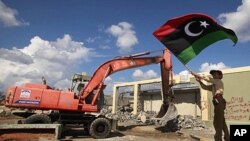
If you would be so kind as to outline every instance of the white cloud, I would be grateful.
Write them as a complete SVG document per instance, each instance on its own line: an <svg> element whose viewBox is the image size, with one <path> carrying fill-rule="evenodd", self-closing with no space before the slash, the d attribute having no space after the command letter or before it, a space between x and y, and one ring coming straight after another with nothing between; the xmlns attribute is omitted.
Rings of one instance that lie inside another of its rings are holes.
<svg viewBox="0 0 250 141"><path fill-rule="evenodd" d="M98 47L104 50L111 49L111 47L107 45L101 45Z"/></svg>
<svg viewBox="0 0 250 141"><path fill-rule="evenodd" d="M228 68L230 68L230 67L225 65L223 62L220 62L216 64L206 63L208 62L201 64L201 66L199 70L201 71L199 72L207 72L211 70L215 70L213 69L217 70L216 69L220 70Z"/></svg>
<svg viewBox="0 0 250 141"><path fill-rule="evenodd" d="M189 75L190 74L188 70L183 70L185 71L182 71L178 74L181 75Z"/></svg>
<svg viewBox="0 0 250 141"><path fill-rule="evenodd" d="M1 88L6 88L12 85L20 85L26 82L30 82L41 83L41 76L45 76L47 80L48 84L60 88L65 88L65 86L70 87L70 81L66 78L71 78L73 71L76 71L81 64L85 62L90 60L91 57L95 57L97 54L93 49L85 47L82 42L73 41L70 35L65 34L62 38L59 38L55 41L48 41L36 36L31 39L29 45L20 49L12 48L14 49L6 49L0 48L0 82Z"/></svg>
<svg viewBox="0 0 250 141"><path fill-rule="evenodd" d="M138 40L135 34L137 33L133 30L133 26L130 23L126 22L121 22L117 24L119 25L113 25L108 28L107 31L109 33L115 37L117 37L116 45L120 48L120 53L127 52L131 52L134 45L138 44Z"/></svg>
<svg viewBox="0 0 250 141"><path fill-rule="evenodd" d="M2 48L0 48L0 55L2 59L10 60L11 61L15 61L19 63L25 64L29 64L33 63L33 59L30 56L15 48L14 48L11 50L6 49ZM10 57L11 55L11 59Z"/></svg>
<svg viewBox="0 0 250 141"><path fill-rule="evenodd" d="M55 41L48 41L44 40L37 36L31 39L31 43L26 47L20 50L24 53L31 56L36 58L48 60L62 64L70 64L72 60L73 61L80 59L84 61L89 61L90 56L93 55L93 49L84 47L82 42L79 42L73 41L70 35L66 34L63 38L59 38Z"/></svg>
<svg viewBox="0 0 250 141"><path fill-rule="evenodd" d="M105 82L109 82L113 80L112 79L109 75L106 79L105 77Z"/></svg>
<svg viewBox="0 0 250 141"><path fill-rule="evenodd" d="M105 84L106 86L104 90L104 94L112 94L114 84L116 83L112 81L114 80L110 77L112 76L107 76L109 77L105 78Z"/></svg>
<svg viewBox="0 0 250 141"><path fill-rule="evenodd" d="M233 29L236 33L239 39L239 41L246 42L246 41L250 41L250 29L249 31L250 25L250 5L250 1L248 0L242 0L242 5L240 5L237 9L237 11L228 13L223 13L218 16L219 20L222 22L225 27Z"/></svg>
<svg viewBox="0 0 250 141"><path fill-rule="evenodd" d="M55 88L60 88L62 90L68 90L69 87L70 89L71 80L67 78L59 80L55 83L54 87L55 85Z"/></svg>
<svg viewBox="0 0 250 141"><path fill-rule="evenodd" d="M158 76L158 74L153 70L149 70L145 72L141 71L143 70L137 69L133 72L132 77L134 80L143 80L157 78Z"/></svg>
<svg viewBox="0 0 250 141"><path fill-rule="evenodd" d="M19 20L15 17L18 15L18 11L9 7L8 7L0 0L0 22L1 22L6 26L20 26L29 25L29 23L22 21Z"/></svg>
<svg viewBox="0 0 250 141"><path fill-rule="evenodd" d="M189 76L190 72L187 70L183 70L185 71L181 71L179 74L181 83L182 82L188 82L189 80Z"/></svg>
<svg viewBox="0 0 250 141"><path fill-rule="evenodd" d="M97 37L88 37L86 41L86 42L90 43L94 43L96 40L100 40L102 38L99 36L95 36Z"/></svg>

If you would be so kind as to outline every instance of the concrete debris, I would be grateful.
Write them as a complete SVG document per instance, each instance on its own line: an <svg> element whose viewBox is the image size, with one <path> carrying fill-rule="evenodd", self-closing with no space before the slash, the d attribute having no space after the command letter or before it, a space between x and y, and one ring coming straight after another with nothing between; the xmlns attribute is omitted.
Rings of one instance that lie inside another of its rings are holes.
<svg viewBox="0 0 250 141"><path fill-rule="evenodd" d="M7 108L4 106L0 106L0 117L6 117L11 116L11 110Z"/></svg>
<svg viewBox="0 0 250 141"><path fill-rule="evenodd" d="M0 109L0 116L5 116L5 115L6 111L5 113L4 109Z"/></svg>
<svg viewBox="0 0 250 141"><path fill-rule="evenodd" d="M177 131L181 129L192 129L201 130L205 128L206 128L205 124L201 119L200 117L196 117L196 118L190 115L179 115L175 118L171 120L168 121L165 126L159 126L160 125L154 120L153 120L157 115L157 113L155 112L145 112L141 111L138 115L133 115L132 110L133 109L122 107L118 108L117 112L114 114L112 114L112 109L106 107L101 110L101 114L106 116L107 118L114 119L121 123L126 123L127 121L132 122L138 124L154 125L158 126L158 130L160 130L164 132L173 132Z"/></svg>
<svg viewBox="0 0 250 141"><path fill-rule="evenodd" d="M181 129L180 128L178 125L178 120L176 117L175 119L169 120L166 124L165 126L160 126L155 129L162 131L160 132L175 132Z"/></svg>
<svg viewBox="0 0 250 141"><path fill-rule="evenodd" d="M144 112L142 111L138 114L137 119L138 121L144 123L150 124L155 123L152 119L152 117L156 117L157 115L157 113L155 112Z"/></svg>
<svg viewBox="0 0 250 141"><path fill-rule="evenodd" d="M168 121L166 125L164 126L158 127L157 129L162 131L163 132L173 132L178 131L182 129L189 129L202 130L206 128L206 126L204 122L202 121L200 117L198 117L196 118L190 115L178 115L175 119Z"/></svg>
<svg viewBox="0 0 250 141"><path fill-rule="evenodd" d="M192 128L200 129L198 128L202 129L206 128L206 126L204 122L202 121L200 117L198 117L196 118L190 115L185 115L183 116L179 115L178 118L178 126L181 128L187 129L191 128L194 129Z"/></svg>
<svg viewBox="0 0 250 141"><path fill-rule="evenodd" d="M163 104L162 105L160 110L156 117L157 118L153 117L151 118L157 125L164 126L168 123L168 121L175 119L178 115L177 109L173 103L169 103L169 105Z"/></svg>
<svg viewBox="0 0 250 141"><path fill-rule="evenodd" d="M135 114L134 116L131 109L122 107L118 108L117 112L114 114L112 114L112 109L106 107L102 109L100 113L102 114L100 115L103 115L108 118L116 120L119 122L125 122L130 120L134 121L138 120L136 119L137 117Z"/></svg>

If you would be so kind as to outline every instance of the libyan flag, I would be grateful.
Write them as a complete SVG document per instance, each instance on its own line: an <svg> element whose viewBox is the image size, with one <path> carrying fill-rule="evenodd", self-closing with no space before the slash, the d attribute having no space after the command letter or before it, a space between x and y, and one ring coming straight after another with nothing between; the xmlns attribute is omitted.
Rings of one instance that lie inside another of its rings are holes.
<svg viewBox="0 0 250 141"><path fill-rule="evenodd" d="M184 64L188 63L191 59L198 55L201 51L210 45L217 41L225 39L230 39L236 44L238 39L235 33L230 29L225 28L217 23L215 20L208 16L203 14L191 14L176 18L171 19L164 24L160 27L153 33L155 37L163 43L180 61Z"/></svg>

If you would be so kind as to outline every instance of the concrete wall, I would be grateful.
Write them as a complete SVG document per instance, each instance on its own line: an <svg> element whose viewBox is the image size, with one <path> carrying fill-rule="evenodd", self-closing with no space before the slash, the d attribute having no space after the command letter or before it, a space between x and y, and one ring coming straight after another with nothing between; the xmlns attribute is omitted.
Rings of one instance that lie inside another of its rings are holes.
<svg viewBox="0 0 250 141"><path fill-rule="evenodd" d="M235 68L222 70L222 71L224 75L223 79L225 91L224 92L224 98L226 99L227 103L226 111L225 112L225 116L228 123L249 123L250 121L250 89L249 91L250 85L250 67L241 67L239 68ZM206 91L201 89L200 92L201 93L202 117L203 120L212 120L213 118L213 111L212 96L211 92ZM191 78L191 82L195 82L194 78L192 76ZM203 73L203 75L210 75L207 73Z"/></svg>
<svg viewBox="0 0 250 141"><path fill-rule="evenodd" d="M175 97L174 102L177 109L179 115L191 115L195 117L197 116L201 116L201 112L200 95L199 91L191 90L187 90L189 91L175 91ZM160 92L158 92L153 93L142 93L140 94L140 98L143 103L143 110L146 111L150 111L159 112L162 102L162 98Z"/></svg>
<svg viewBox="0 0 250 141"><path fill-rule="evenodd" d="M200 93L197 91L183 91L183 90L181 91L175 92L175 97L174 102L176 107L178 111L178 114L183 115L191 115L195 117L197 116L201 116L201 112L200 97Z"/></svg>
<svg viewBox="0 0 250 141"><path fill-rule="evenodd" d="M143 103L143 110L146 111L151 111L158 112L160 109L162 102L162 98L160 93L155 93L145 94L141 93L140 98L142 99Z"/></svg>
<svg viewBox="0 0 250 141"><path fill-rule="evenodd" d="M227 101L227 107L226 116L227 120L233 121L250 122L250 67L248 71L244 71L232 73L228 72L224 77L225 89L225 97Z"/></svg>
<svg viewBox="0 0 250 141"><path fill-rule="evenodd" d="M133 114L137 114L138 113L137 109L138 111L138 102L141 102L137 100L139 99L139 97L140 85L143 84L158 83L160 82L160 78L156 78L158 79L153 79L149 80L139 81L123 83L114 85L113 90L113 98L112 113L116 113L118 105L118 101L119 93L118 91L119 87L130 86L134 87L133 88Z"/></svg>
<svg viewBox="0 0 250 141"><path fill-rule="evenodd" d="M249 91L250 85L250 66L245 67L234 68L222 70L224 76L223 80L225 89L224 93L224 98L226 99L227 103L226 115L226 119L228 123L238 123L236 124L244 123L248 123L249 125L250 119L250 89ZM180 97L176 99L176 105L178 109L180 114L185 114L190 113L195 115L196 112L197 116L201 115L203 121L211 121L213 118L213 111L212 96L211 92L204 90L200 88L200 90L196 92L196 96L189 92L185 92L183 91L175 96ZM116 89L122 86L133 85L135 89L134 90L134 94L135 98L134 99L135 103L134 108L138 105L136 105L137 100L138 86L141 84L159 82L161 81L160 77L159 79L155 79L143 81L139 81L126 83L117 85L114 86L113 96L117 98L117 93ZM150 104L148 103L153 103L148 100L147 102L145 101L148 105L145 110L149 109L150 106L155 105L155 107L151 109L155 110L161 102L159 98L152 100L156 103ZM189 75L189 79L185 80L188 82L197 83L193 76ZM177 83L181 82L180 76L175 76L173 80ZM113 100L113 111L114 113L116 108L115 106L117 101L114 99ZM203 75L211 75L207 72L199 74ZM198 100L194 101L197 97L198 94ZM135 110L134 113L138 113Z"/></svg>

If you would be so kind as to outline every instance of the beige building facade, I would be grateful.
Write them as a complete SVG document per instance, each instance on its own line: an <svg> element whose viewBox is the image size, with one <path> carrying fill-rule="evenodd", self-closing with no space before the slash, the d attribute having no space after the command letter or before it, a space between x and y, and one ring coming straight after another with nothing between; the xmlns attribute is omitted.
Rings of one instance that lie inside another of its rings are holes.
<svg viewBox="0 0 250 141"><path fill-rule="evenodd" d="M250 65L245 67L234 68L226 69L222 70L224 75L223 80L225 89L224 93L224 98L226 99L227 103L226 115L225 116L228 123L232 123L243 124L250 123L250 90L249 92L250 84ZM184 115L201 116L202 120L207 121L211 121L213 118L213 111L212 96L211 92L201 89L198 83L196 82L194 77L190 75L184 76L180 76L176 75L178 76L174 76L174 81L175 85L172 87L171 92L174 96L174 102L180 115ZM124 87L132 87L132 91L130 92L133 97L133 113L136 114L138 113L138 103L143 105L141 110L146 111L153 111L158 112L162 101L162 94L159 86L161 86L161 78L154 79L141 81L130 82L114 85L113 90L113 103L112 112L115 113L117 109L119 93L119 88ZM151 89L144 90L143 86L151 84L159 84L158 89L150 90ZM208 76L211 75L207 72L203 73L200 73L200 75Z"/></svg>
<svg viewBox="0 0 250 141"><path fill-rule="evenodd" d="M246 67L233 68L222 70L223 74L224 90L224 98L226 99L227 103L225 114L225 117L228 123L246 124L250 124L250 70L250 66L246 66ZM212 96L211 92L201 89L200 88L201 98L201 105L202 119L205 120L212 120L213 118L213 111ZM190 82L197 83L193 77L190 77ZM210 74L208 73L203 73L200 75L204 75L206 76Z"/></svg>

